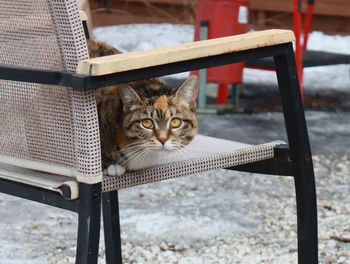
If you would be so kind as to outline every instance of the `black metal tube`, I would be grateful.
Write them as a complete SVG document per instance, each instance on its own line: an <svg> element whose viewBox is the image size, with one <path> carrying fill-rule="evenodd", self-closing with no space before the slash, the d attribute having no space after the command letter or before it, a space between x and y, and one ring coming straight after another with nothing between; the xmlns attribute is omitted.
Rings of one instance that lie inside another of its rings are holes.
<svg viewBox="0 0 350 264"><path fill-rule="evenodd" d="M255 49L253 53L249 50L195 59L173 63L165 65L161 65L123 72L100 76L89 76L68 72L47 70L33 69L17 68L4 66L0 66L0 79L46 84L65 86L71 87L78 90L87 90L122 83L167 75L177 73L194 70L212 67L244 61L273 56L277 54L281 54L285 48L286 43L274 46L266 47Z"/></svg>
<svg viewBox="0 0 350 264"><path fill-rule="evenodd" d="M76 75L76 86L71 85L73 88L78 89L83 86L87 89L94 89L115 84L122 83L156 77L177 73L212 67L219 66L244 61L268 57L283 53L286 46L286 44L281 44L276 46L257 48L259 49L254 49L254 53L250 50L241 51L239 52L229 53L184 61L163 65L156 66L134 70L117 73L101 76L92 76ZM78 80L80 77L80 82L85 82L78 84Z"/></svg>
<svg viewBox="0 0 350 264"><path fill-rule="evenodd" d="M297 209L298 235L298 256L299 264L318 264L317 205L315 183L311 153L305 118L301 96L293 49L291 42L285 54L274 56L283 110L286 127L290 150L296 173L294 178L296 191Z"/></svg>
<svg viewBox="0 0 350 264"><path fill-rule="evenodd" d="M39 69L24 68L4 66L0 66L0 79L16 81L28 82L32 83L47 84L65 86L72 86L72 77L75 73L68 72L62 71L47 70Z"/></svg>
<svg viewBox="0 0 350 264"><path fill-rule="evenodd" d="M82 21L83 25L84 33L87 40L91 39L90 38L90 34L89 33L87 21Z"/></svg>
<svg viewBox="0 0 350 264"><path fill-rule="evenodd" d="M288 145L279 145L274 148L274 158L241 165L236 166L228 168L230 170L242 171L256 173L273 175L286 176L295 176L295 167L292 161L290 151Z"/></svg>
<svg viewBox="0 0 350 264"><path fill-rule="evenodd" d="M79 196L80 204L79 208L78 231L77 247L76 260L76 264L96 264L98 259L99 240L100 232L101 201L101 183L94 184L90 185L81 183L79 183Z"/></svg>
<svg viewBox="0 0 350 264"><path fill-rule="evenodd" d="M103 217L104 223L105 246L106 258L106 262L109 263L121 264L122 262L121 238L120 233L119 210L118 195L118 191L114 191L108 192L102 194Z"/></svg>
<svg viewBox="0 0 350 264"><path fill-rule="evenodd" d="M79 200L68 200L64 199L60 193L43 189L36 187L4 179L0 179L0 192L11 195L26 199L37 202L53 206L70 211L77 212L79 207Z"/></svg>

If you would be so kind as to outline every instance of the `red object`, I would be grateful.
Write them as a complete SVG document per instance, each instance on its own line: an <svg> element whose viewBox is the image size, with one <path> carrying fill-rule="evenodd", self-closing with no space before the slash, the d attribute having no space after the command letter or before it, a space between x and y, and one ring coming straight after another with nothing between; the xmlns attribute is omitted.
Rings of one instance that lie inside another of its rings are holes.
<svg viewBox="0 0 350 264"><path fill-rule="evenodd" d="M218 91L217 95L216 104L225 104L227 103L228 93L228 83L220 83L218 87Z"/></svg>
<svg viewBox="0 0 350 264"><path fill-rule="evenodd" d="M208 21L208 39L210 39L228 36L246 33L247 31L248 15L248 0L198 0L195 27L195 41L200 40L200 21L204 20ZM237 63L235 64L209 68L207 72L207 81L210 82L238 83L242 83L242 75L244 63Z"/></svg>
<svg viewBox="0 0 350 264"><path fill-rule="evenodd" d="M304 25L304 36L303 45L303 49L304 51L307 47L308 37L310 31L312 18L313 10L313 4L309 4L308 3L307 8Z"/></svg>
<svg viewBox="0 0 350 264"><path fill-rule="evenodd" d="M293 28L296 39L295 48L295 58L299 81L301 94L303 99L303 89L302 84L303 74L302 51L306 49L308 39L308 35L310 31L312 18L314 0L308 0L307 10L306 12L304 28L304 36L303 43L301 42L302 28L301 4L301 0L293 0ZM274 68L260 67L248 66L252 68L267 70L275 70Z"/></svg>
<svg viewBox="0 0 350 264"><path fill-rule="evenodd" d="M200 21L208 21L208 39L223 37L246 33L247 32L248 16L248 0L198 0L195 27L195 41L200 40ZM228 90L228 84L233 84L242 83L242 78L244 63L243 62L222 66L209 68L207 71L207 82L215 82L219 83L217 98L216 103L219 104L224 104L227 102ZM194 71L193 74L198 74L198 71Z"/></svg>

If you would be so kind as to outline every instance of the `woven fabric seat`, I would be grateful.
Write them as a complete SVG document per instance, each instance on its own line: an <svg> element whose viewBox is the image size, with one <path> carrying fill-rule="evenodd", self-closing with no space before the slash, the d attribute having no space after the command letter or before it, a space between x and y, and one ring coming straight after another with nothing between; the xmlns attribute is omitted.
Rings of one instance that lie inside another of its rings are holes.
<svg viewBox="0 0 350 264"><path fill-rule="evenodd" d="M164 180L181 176L185 176L206 171L222 168L226 168L274 158L274 147L284 142L276 141L260 145L252 145L200 135L197 135L191 143L182 150L171 154L166 154L159 158L152 167L142 170L129 172L119 177L112 177L104 176L102 187L102 192L115 190L138 185Z"/></svg>
<svg viewBox="0 0 350 264"><path fill-rule="evenodd" d="M101 206L103 211L107 263L122 263L118 204L118 189L221 168L240 169L246 171L288 176L293 176L295 181L298 219L298 254L300 263L317 264L317 231L316 194L311 153L295 64L292 42L294 38L293 32L286 30L270 30L149 50L89 59L84 31L76 0L0 0L0 192L77 212L79 216L76 263L97 263L100 228ZM266 57L274 57L289 144L277 141L260 145L252 145L198 135L191 143L179 152L167 154L156 160L152 167L137 171L131 171L119 177L103 177L102 171L98 117L94 89L105 86L187 71L217 66Z"/></svg>
<svg viewBox="0 0 350 264"><path fill-rule="evenodd" d="M286 143L280 141L276 141L259 145L252 145L200 135L197 135L193 141L181 151L168 154L166 153L157 159L152 167L137 171L132 171L118 177L114 177L104 176L102 183L102 192L106 192L158 181L199 173L220 168L226 168L274 158L274 148L278 145ZM21 167L4 163L0 163L0 178L17 182L57 192L62 194L62 186L70 187L71 195L70 199L78 199L78 182L70 177Z"/></svg>

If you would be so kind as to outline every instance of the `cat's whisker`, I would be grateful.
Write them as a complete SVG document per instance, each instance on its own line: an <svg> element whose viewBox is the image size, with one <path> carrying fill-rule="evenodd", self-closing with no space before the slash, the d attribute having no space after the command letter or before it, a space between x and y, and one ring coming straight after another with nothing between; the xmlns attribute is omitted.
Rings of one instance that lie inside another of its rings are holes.
<svg viewBox="0 0 350 264"><path fill-rule="evenodd" d="M191 158L191 157L190 153L189 153L182 148L177 149L178 152L187 159L187 158Z"/></svg>
<svg viewBox="0 0 350 264"><path fill-rule="evenodd" d="M188 151L194 154L198 154L199 152L197 148L189 145L183 145L184 150Z"/></svg>
<svg viewBox="0 0 350 264"><path fill-rule="evenodd" d="M148 148L154 146L148 142L144 142L146 143L138 143L137 145L128 147L124 147L120 150L125 153L131 152L135 150L146 148Z"/></svg>
<svg viewBox="0 0 350 264"><path fill-rule="evenodd" d="M180 143L175 141L176 142L172 142L172 146L175 147L172 149L177 150L181 149L185 146L184 145Z"/></svg>
<svg viewBox="0 0 350 264"><path fill-rule="evenodd" d="M122 149L123 152L128 155L128 159L132 159L131 158L135 159L135 155L139 154L142 150L147 149L154 149L155 145L149 142L148 142L141 144L137 145L137 148L131 148L128 150Z"/></svg>
<svg viewBox="0 0 350 264"><path fill-rule="evenodd" d="M139 155L139 153L144 149L138 149L128 153L127 154L127 159L124 163L124 164L129 160L133 159L135 156Z"/></svg>
<svg viewBox="0 0 350 264"><path fill-rule="evenodd" d="M141 146L145 144L147 144L147 142L145 141L136 141L138 142L133 142L128 144L121 149L123 150L127 150L125 149L133 148Z"/></svg>
<svg viewBox="0 0 350 264"><path fill-rule="evenodd" d="M142 164L143 164L145 160L147 157L146 153L147 154L150 150L151 149L145 149L145 151L137 158L139 163Z"/></svg>
<svg viewBox="0 0 350 264"><path fill-rule="evenodd" d="M180 143L176 145L180 147L176 149L178 150L177 151L181 153L181 155L182 155L187 158L193 158L194 155L199 153L196 149L188 146L185 149L184 146L186 146Z"/></svg>
<svg viewBox="0 0 350 264"><path fill-rule="evenodd" d="M134 151L130 153L128 153L128 160L132 160L131 159L135 160L138 156L142 155L145 150L149 150L146 148L141 148L139 149Z"/></svg>
<svg viewBox="0 0 350 264"><path fill-rule="evenodd" d="M115 151L114 154L118 153L122 154L120 153L125 153L139 149L139 147L137 146L134 147L126 149L123 149Z"/></svg>
<svg viewBox="0 0 350 264"><path fill-rule="evenodd" d="M135 149L126 153L123 154L127 156L125 161L122 162L122 165L125 165L128 161L129 160L134 156L135 156L141 151L143 150L139 148Z"/></svg>
<svg viewBox="0 0 350 264"><path fill-rule="evenodd" d="M136 162L141 163L142 159L143 161L146 156L145 154L150 150L148 148L144 148L146 149L143 149L135 155L134 156L129 158L128 160L130 161L131 159L133 162L138 161Z"/></svg>
<svg viewBox="0 0 350 264"><path fill-rule="evenodd" d="M141 149L145 146L142 144L134 146L132 146L127 148L123 148L119 151L125 152L128 152L139 149Z"/></svg>
<svg viewBox="0 0 350 264"><path fill-rule="evenodd" d="M143 143L137 142L132 142L121 149L111 153L110 154L123 153L132 151L136 149L136 150L142 148Z"/></svg>

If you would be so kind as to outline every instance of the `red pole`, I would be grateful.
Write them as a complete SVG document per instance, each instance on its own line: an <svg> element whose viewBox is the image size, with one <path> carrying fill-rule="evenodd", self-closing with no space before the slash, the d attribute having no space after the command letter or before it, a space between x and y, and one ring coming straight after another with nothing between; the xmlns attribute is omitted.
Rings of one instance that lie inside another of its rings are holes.
<svg viewBox="0 0 350 264"><path fill-rule="evenodd" d="M312 18L313 10L313 4L308 4L307 6L307 10L305 18L304 31L303 49L304 50L305 50L307 46L308 36L310 31Z"/></svg>
<svg viewBox="0 0 350 264"><path fill-rule="evenodd" d="M217 104L225 104L227 103L228 93L228 83L219 83L218 88L216 103Z"/></svg>

